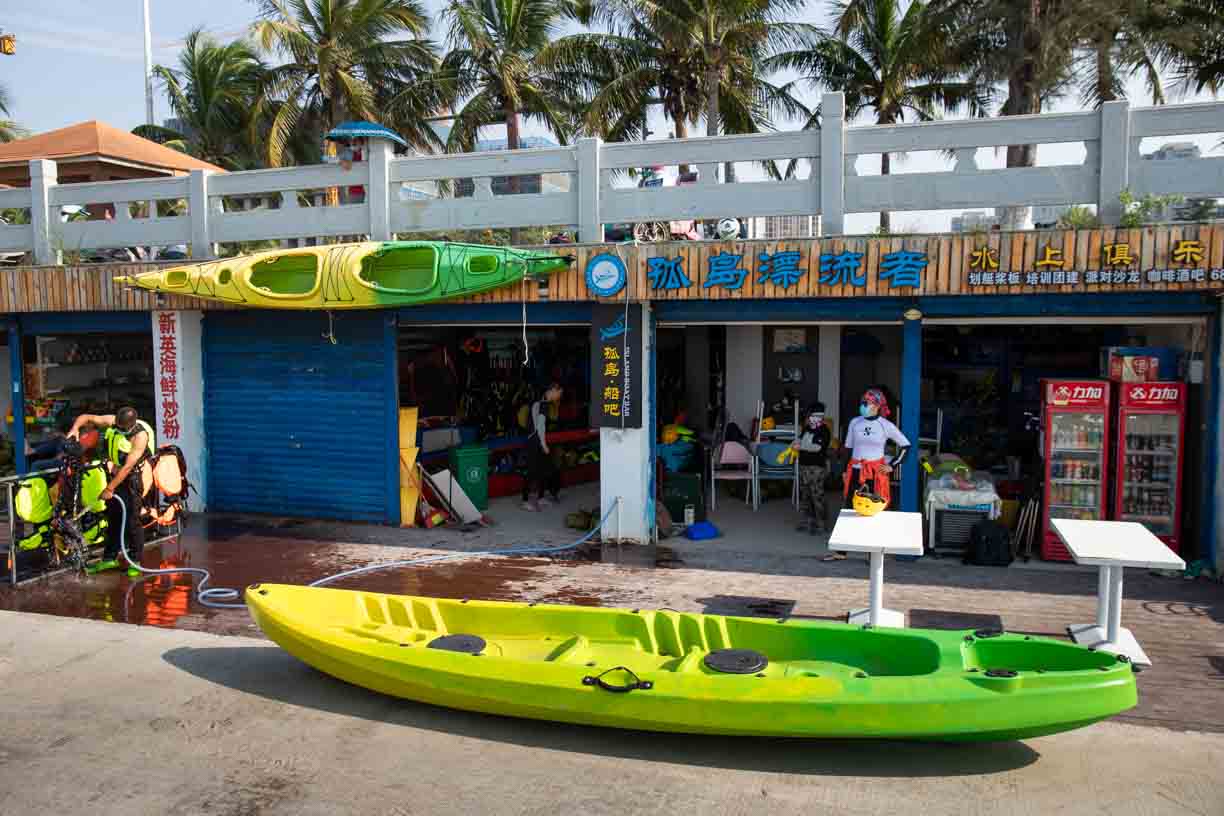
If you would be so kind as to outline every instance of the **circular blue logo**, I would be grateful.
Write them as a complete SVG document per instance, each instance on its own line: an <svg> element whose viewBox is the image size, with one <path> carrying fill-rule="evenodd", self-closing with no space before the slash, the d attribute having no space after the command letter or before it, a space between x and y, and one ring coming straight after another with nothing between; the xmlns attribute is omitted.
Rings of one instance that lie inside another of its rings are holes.
<svg viewBox="0 0 1224 816"><path fill-rule="evenodd" d="M611 297L620 292L627 285L627 271L624 263L616 254L602 253L592 257L587 263L585 273L586 283L589 290L599 297Z"/></svg>

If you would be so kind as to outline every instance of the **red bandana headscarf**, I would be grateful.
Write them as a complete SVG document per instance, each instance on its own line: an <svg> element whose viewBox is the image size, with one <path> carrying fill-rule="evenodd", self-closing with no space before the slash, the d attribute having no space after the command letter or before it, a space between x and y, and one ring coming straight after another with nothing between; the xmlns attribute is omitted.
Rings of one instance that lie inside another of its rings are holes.
<svg viewBox="0 0 1224 816"><path fill-rule="evenodd" d="M879 416L886 417L890 416L891 411L888 406L887 399L881 390L872 388L866 391L863 395L861 402L877 405Z"/></svg>

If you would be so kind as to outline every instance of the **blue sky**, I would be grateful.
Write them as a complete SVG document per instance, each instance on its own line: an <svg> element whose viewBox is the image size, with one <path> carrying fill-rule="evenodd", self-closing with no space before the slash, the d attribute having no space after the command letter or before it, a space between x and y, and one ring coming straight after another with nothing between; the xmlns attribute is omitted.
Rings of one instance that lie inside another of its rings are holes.
<svg viewBox="0 0 1224 816"><path fill-rule="evenodd" d="M17 55L0 57L0 80L8 86L13 104L12 117L35 133L90 119L99 119L126 130L144 122L142 67L141 0L42 0L36 4L27 0L8 0L8 5L22 4L24 9L0 11L0 26L18 37ZM255 5L249 0L150 0L154 62L173 66L182 39L190 29L200 25L221 38L239 37L255 17ZM1082 161L1083 145L1043 146L1038 156L1041 163L1062 164ZM947 168L945 161L937 154L918 154L894 166L894 172L917 172ZM900 224L927 229L943 228L947 214L900 215ZM978 159L981 167L1002 166L1002 155L983 150ZM650 123L658 138L667 137L668 127L656 110ZM158 122L171 115L164 98L158 95L154 104ZM1206 136L1196 140L1204 150L1219 153L1217 137ZM866 158L860 161L859 173L878 173L878 159ZM1132 82L1131 97L1135 105L1147 104L1141 85ZM1054 110L1077 110L1074 97L1055 104ZM811 0L808 9L813 20L826 3ZM424 0L431 12L441 7L443 0ZM504 130L489 128L488 138L504 138ZM528 124L525 132L543 136L543 131ZM1160 146L1144 144L1144 151ZM692 135L702 135L701 125Z"/></svg>

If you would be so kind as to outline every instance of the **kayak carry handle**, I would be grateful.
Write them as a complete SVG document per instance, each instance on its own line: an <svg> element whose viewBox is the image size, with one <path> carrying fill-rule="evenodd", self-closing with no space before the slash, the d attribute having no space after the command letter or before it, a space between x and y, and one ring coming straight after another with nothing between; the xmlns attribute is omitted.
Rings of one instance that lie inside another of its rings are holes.
<svg viewBox="0 0 1224 816"><path fill-rule="evenodd" d="M653 687L653 682L640 679L630 668L623 666L617 666L608 669L598 675L593 676L589 675L583 677L582 681L583 685L596 685L605 690L616 693L626 693L637 689L648 690ZM633 678L633 682L623 686L619 686L608 683L602 679L606 674L615 671L623 671Z"/></svg>

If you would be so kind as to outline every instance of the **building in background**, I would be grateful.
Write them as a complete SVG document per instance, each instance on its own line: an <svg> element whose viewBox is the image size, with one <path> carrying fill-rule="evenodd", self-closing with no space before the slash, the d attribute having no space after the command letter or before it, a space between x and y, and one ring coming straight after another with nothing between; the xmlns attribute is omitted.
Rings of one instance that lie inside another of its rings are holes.
<svg viewBox="0 0 1224 816"><path fill-rule="evenodd" d="M518 194L569 192L571 180L568 173L545 173L518 176ZM554 148L559 146L554 142L544 137L529 136L520 138L520 149ZM511 194L510 177L502 176L492 178L492 191L494 195L504 195ZM507 140L482 140L477 143L477 152L507 150ZM460 179L456 181L455 197L468 197L474 195L474 184L472 179Z"/></svg>
<svg viewBox="0 0 1224 816"><path fill-rule="evenodd" d="M1224 218L1224 211L1217 198L1186 198L1178 202L1165 206L1157 220L1163 221L1202 221ZM1171 142L1163 145L1155 151L1142 157L1146 160L1159 161L1182 160L1192 160L1201 158L1201 151L1197 144L1190 142Z"/></svg>
<svg viewBox="0 0 1224 816"><path fill-rule="evenodd" d="M819 237L821 228L821 217L817 215L793 215L789 216L765 216L746 219L748 228L746 238L772 240Z"/></svg>
<svg viewBox="0 0 1224 816"><path fill-rule="evenodd" d="M965 211L960 215L951 217L950 230L957 233L998 229L1003 219L996 208L989 211Z"/></svg>

